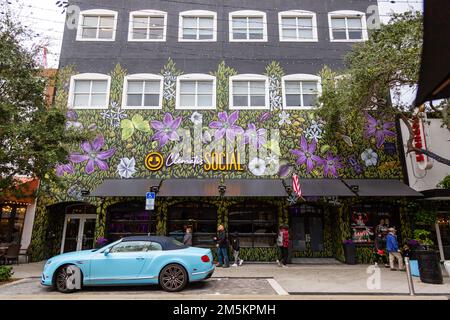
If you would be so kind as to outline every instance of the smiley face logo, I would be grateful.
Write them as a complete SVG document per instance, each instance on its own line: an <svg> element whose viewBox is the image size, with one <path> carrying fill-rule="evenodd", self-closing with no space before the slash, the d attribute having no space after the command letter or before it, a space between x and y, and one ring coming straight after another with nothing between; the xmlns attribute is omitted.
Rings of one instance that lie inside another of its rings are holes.
<svg viewBox="0 0 450 320"><path fill-rule="evenodd" d="M148 154L145 159L145 165L148 170L153 171L157 171L161 169L164 164L164 160L162 155L158 152L152 152Z"/></svg>

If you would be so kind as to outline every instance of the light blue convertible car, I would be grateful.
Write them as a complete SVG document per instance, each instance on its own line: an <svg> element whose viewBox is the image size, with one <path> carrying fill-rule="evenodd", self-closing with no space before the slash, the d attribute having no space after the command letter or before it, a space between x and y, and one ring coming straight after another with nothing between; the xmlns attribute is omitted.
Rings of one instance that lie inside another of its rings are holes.
<svg viewBox="0 0 450 320"><path fill-rule="evenodd" d="M56 256L48 260L44 267L41 284L45 286L53 286L59 291L65 293L73 292L85 286L118 285L141 285L158 284L165 290L171 292L180 291L190 282L200 281L210 278L214 272L213 257L210 249L188 247L170 237L154 236L137 236L124 238L99 249L67 253Z"/></svg>

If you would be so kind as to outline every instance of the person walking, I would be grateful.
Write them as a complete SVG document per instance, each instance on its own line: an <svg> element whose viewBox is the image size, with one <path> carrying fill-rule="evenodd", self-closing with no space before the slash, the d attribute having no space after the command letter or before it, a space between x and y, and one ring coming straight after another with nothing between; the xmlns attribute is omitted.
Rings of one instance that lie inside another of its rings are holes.
<svg viewBox="0 0 450 320"><path fill-rule="evenodd" d="M389 254L389 258L390 270L392 271L396 271L395 266L395 260L397 260L398 264L399 270L404 270L404 268L403 259L399 249L398 244L397 236L395 235L396 231L394 228L389 228L388 231L389 232L387 236L386 247L387 251Z"/></svg>
<svg viewBox="0 0 450 320"><path fill-rule="evenodd" d="M217 267L229 268L227 267L229 267L228 248L228 240L223 225L219 225L217 231L217 236L213 238L216 242L217 251L218 259L218 263Z"/></svg>
<svg viewBox="0 0 450 320"><path fill-rule="evenodd" d="M288 257L289 251L288 253L289 243L289 229L287 225L284 225L282 233L283 233L283 238L282 255L283 259L282 262L282 266L285 267L287 266L288 261Z"/></svg>
<svg viewBox="0 0 450 320"><path fill-rule="evenodd" d="M235 232L233 235L232 241L231 242L231 246L233 251L234 261L233 267L241 266L244 260L239 258L240 244L239 238L238 236L238 232Z"/></svg>
<svg viewBox="0 0 450 320"><path fill-rule="evenodd" d="M185 233L183 240L183 244L185 244L187 246L192 246L192 229L191 227L187 227Z"/></svg>
<svg viewBox="0 0 450 320"><path fill-rule="evenodd" d="M278 266L282 267L286 267L287 266L288 258L289 238L289 234L288 227L287 225L280 225L279 230L277 238L277 245L279 249L279 259L277 259L277 262Z"/></svg>
<svg viewBox="0 0 450 320"><path fill-rule="evenodd" d="M278 231L276 240L276 244L278 249L278 258L276 261L276 262L280 268L282 265L281 261L283 260L283 249L282 251L283 245L283 225L280 225Z"/></svg>

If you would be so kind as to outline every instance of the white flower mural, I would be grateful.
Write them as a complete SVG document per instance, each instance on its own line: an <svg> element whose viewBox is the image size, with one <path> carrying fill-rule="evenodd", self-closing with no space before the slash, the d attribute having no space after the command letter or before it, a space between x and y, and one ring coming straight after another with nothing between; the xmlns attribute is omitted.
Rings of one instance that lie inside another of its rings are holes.
<svg viewBox="0 0 450 320"><path fill-rule="evenodd" d="M372 166L376 166L378 161L378 156L376 152L375 152L370 148L368 149L367 149L361 154L361 158L364 162L366 167Z"/></svg>
<svg viewBox="0 0 450 320"><path fill-rule="evenodd" d="M252 159L249 164L249 170L256 176L263 176L266 170L266 162L262 159L256 157Z"/></svg>
<svg viewBox="0 0 450 320"><path fill-rule="evenodd" d="M202 124L203 115L200 113L196 111L191 115L190 119L191 121L194 125L198 125Z"/></svg>
<svg viewBox="0 0 450 320"><path fill-rule="evenodd" d="M282 111L279 115L280 120L278 122L280 126L286 124L291 124L290 115L290 114L285 111Z"/></svg>
<svg viewBox="0 0 450 320"><path fill-rule="evenodd" d="M117 169L117 171L120 177L125 178L131 178L136 172L135 166L136 164L134 156L130 159L125 157L120 160L119 166L118 164Z"/></svg>

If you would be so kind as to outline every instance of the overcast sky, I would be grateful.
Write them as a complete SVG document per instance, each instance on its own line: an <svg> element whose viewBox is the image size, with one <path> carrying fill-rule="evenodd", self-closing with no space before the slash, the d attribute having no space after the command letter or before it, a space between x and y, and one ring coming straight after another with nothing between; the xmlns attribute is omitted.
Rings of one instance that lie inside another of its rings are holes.
<svg viewBox="0 0 450 320"><path fill-rule="evenodd" d="M48 67L53 68L58 68L59 55L64 27L64 20L65 16L60 8L56 6L57 0L0 0L3 7L8 1L16 14L23 23L34 31L40 35L34 44L48 43L48 52L47 59ZM401 12L409 10L422 10L422 0L396 0L393 5L390 0L379 0L379 10L382 21L388 21L390 12ZM316 0L319 1L328 1L326 0Z"/></svg>

